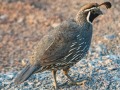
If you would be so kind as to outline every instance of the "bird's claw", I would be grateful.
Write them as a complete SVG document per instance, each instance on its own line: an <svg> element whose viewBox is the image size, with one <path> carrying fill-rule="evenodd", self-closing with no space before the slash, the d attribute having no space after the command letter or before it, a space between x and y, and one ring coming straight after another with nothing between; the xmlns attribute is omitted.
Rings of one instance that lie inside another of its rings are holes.
<svg viewBox="0 0 120 90"><path fill-rule="evenodd" d="M55 84L53 84L53 86L54 90L58 90L58 86Z"/></svg>
<svg viewBox="0 0 120 90"><path fill-rule="evenodd" d="M78 85L85 86L85 83L88 81L84 80L83 81L77 82L71 82L70 85Z"/></svg>

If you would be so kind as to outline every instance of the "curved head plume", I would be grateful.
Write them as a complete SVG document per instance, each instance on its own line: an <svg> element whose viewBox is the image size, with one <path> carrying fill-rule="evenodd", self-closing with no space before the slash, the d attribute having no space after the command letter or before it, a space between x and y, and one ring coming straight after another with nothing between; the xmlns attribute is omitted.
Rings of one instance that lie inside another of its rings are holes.
<svg viewBox="0 0 120 90"><path fill-rule="evenodd" d="M105 2L99 5L100 6L104 6L102 5L106 6L107 9L112 7L112 6L110 2Z"/></svg>
<svg viewBox="0 0 120 90"><path fill-rule="evenodd" d="M101 4L95 3L93 3L87 4L82 7L81 7L80 11L83 11L87 9L95 8L96 7L97 8L101 6L106 6L107 10L108 8L112 8L110 7L112 6L110 2L105 2Z"/></svg>
<svg viewBox="0 0 120 90"><path fill-rule="evenodd" d="M101 6L105 6L108 10L108 8L112 8L110 7L112 6L110 2L105 2L100 4L96 3L91 3L87 4L82 7L81 7L80 11L77 15L77 19L79 19L79 17L83 18L81 17L82 15L80 14L84 14L84 17L86 17L87 21L91 23L92 23L95 18L102 14L103 14L101 10L100 9Z"/></svg>

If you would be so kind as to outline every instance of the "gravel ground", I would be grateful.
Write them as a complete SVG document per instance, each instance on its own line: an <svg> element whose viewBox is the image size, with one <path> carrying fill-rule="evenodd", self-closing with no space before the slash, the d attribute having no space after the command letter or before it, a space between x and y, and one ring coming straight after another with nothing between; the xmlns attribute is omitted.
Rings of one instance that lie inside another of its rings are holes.
<svg viewBox="0 0 120 90"><path fill-rule="evenodd" d="M71 69L69 74L76 80L80 81L85 80L86 80L86 82L84 86L73 86L69 84L70 81L64 76L62 72L58 71L57 76L57 80L60 86L60 90L120 90L120 56L114 55L113 54L107 55L102 55L99 53L95 51L92 51L88 54L91 55L83 59L74 66ZM35 74L30 77L29 80L28 80L20 85L16 86L15 86L13 82L14 78L15 77L17 72L9 72L5 74L1 73L0 76L0 89L3 90L53 90L52 83L52 77L51 72L47 71L46 72ZM91 58L88 58L89 57Z"/></svg>
<svg viewBox="0 0 120 90"><path fill-rule="evenodd" d="M100 3L104 1L109 1L112 3L113 7L105 13L105 15L98 17L93 23L94 27L94 31L92 43L91 47L87 56L82 60L74 66L71 68L71 72L70 73L73 78L79 81L83 79L88 79L84 87L82 86L72 86L67 83L68 79L59 71L58 73L58 77L57 78L60 85L61 85L60 90L96 90L120 90L120 34L120 16L119 18L120 12L120 8L119 6L120 0L84 0L33 0L0 0L0 89L5 90L53 90L52 83L52 76L50 72L48 71L41 73L33 75L28 81L16 87L13 83L13 79L21 68L23 68L22 64L21 63L22 60L28 60L28 56L30 55L32 50L34 46L43 36L44 35L50 31L50 28L52 28L60 24L64 20L75 16L81 5L91 2L98 2ZM63 85L61 84L66 83ZM90 77L90 79L87 78Z"/></svg>

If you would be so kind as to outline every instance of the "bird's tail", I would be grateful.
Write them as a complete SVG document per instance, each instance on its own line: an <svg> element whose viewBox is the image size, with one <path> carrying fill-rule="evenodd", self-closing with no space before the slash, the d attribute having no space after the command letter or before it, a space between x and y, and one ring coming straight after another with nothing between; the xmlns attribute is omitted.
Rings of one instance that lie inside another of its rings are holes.
<svg viewBox="0 0 120 90"><path fill-rule="evenodd" d="M32 66L33 65L27 65L20 73L15 79L14 82L15 84L19 84L23 82L29 78L33 73L37 71L40 67L36 65Z"/></svg>

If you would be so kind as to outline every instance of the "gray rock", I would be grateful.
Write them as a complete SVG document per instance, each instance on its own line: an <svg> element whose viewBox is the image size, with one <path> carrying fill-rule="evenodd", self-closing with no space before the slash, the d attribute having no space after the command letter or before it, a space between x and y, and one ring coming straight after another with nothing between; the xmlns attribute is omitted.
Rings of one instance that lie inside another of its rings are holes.
<svg viewBox="0 0 120 90"><path fill-rule="evenodd" d="M8 15L4 14L2 15L0 15L0 20L4 21L5 20L8 18Z"/></svg>
<svg viewBox="0 0 120 90"><path fill-rule="evenodd" d="M5 75L5 78L8 80L12 80L14 77L14 75L12 74L7 74L9 75Z"/></svg>
<svg viewBox="0 0 120 90"><path fill-rule="evenodd" d="M107 49L105 45L101 43L101 44L96 45L96 51L98 52L99 56L102 56L107 54Z"/></svg>
<svg viewBox="0 0 120 90"><path fill-rule="evenodd" d="M114 34L110 34L112 35L105 35L104 38L106 40L112 40L116 38L116 35Z"/></svg>

